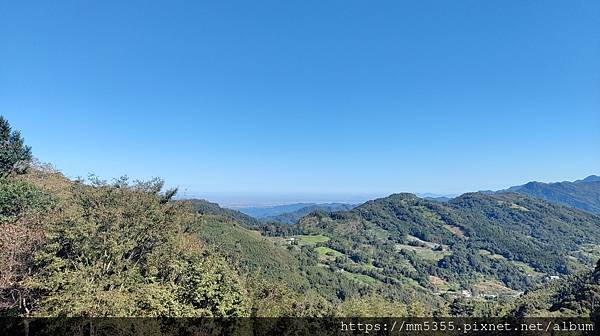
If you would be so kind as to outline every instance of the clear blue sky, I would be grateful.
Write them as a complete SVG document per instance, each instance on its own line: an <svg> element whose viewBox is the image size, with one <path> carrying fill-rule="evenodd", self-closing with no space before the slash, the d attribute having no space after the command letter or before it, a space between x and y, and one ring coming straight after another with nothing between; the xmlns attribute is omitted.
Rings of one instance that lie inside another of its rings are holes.
<svg viewBox="0 0 600 336"><path fill-rule="evenodd" d="M159 176L194 193L217 195L305 195L305 201L313 195L385 194L399 191L445 193L501 188L531 180L550 181L573 179L600 172L600 1L321 1L76 1L2 1L0 7L0 112L23 133L38 159L53 163L70 177L94 173L108 178L125 174L138 178Z"/></svg>

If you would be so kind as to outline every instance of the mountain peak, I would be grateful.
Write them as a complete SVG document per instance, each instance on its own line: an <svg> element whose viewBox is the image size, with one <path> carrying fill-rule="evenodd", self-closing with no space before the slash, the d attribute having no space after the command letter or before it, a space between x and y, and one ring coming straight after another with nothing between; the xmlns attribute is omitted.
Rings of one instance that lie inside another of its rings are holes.
<svg viewBox="0 0 600 336"><path fill-rule="evenodd" d="M388 196L388 198L393 199L409 199L420 198L416 195L411 193L403 192L401 193L395 193Z"/></svg>
<svg viewBox="0 0 600 336"><path fill-rule="evenodd" d="M515 192L534 197L541 198L547 201L552 202L586 211L595 214L600 214L600 187L597 182L600 182L600 176L595 175L591 175L583 179L572 182L567 181L551 183L533 182L529 182L523 185L509 188L500 192Z"/></svg>
<svg viewBox="0 0 600 336"><path fill-rule="evenodd" d="M600 176L596 175L591 175L581 180L575 181L578 182L600 182Z"/></svg>

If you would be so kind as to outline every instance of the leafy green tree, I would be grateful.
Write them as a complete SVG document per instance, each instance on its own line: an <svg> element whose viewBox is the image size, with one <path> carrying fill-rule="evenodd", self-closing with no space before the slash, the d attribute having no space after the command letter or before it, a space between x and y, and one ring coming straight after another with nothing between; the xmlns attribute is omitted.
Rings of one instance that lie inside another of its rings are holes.
<svg viewBox="0 0 600 336"><path fill-rule="evenodd" d="M103 316L231 316L246 314L245 292L239 277L220 259L206 252L196 238L184 232L184 228L197 219L197 215L185 203L167 201L173 195L161 193L162 181L158 180L130 185L124 177L111 184L94 178L89 186L83 183L72 183L70 197L63 200L55 213L48 216L45 224L46 240L41 251L37 253L33 276L27 283L28 288L41 294L31 308L32 315Z"/></svg>
<svg viewBox="0 0 600 336"><path fill-rule="evenodd" d="M461 298L456 298L451 304L449 308L450 314L453 316L460 317L464 317L473 316L474 308L473 303L469 300Z"/></svg>
<svg viewBox="0 0 600 336"><path fill-rule="evenodd" d="M185 264L178 286L178 296L180 301L185 304L190 305L193 309L191 316L243 316L247 314L248 308L248 294L244 288L240 284L237 274L220 259L205 254L193 253L187 253L184 260Z"/></svg>
<svg viewBox="0 0 600 336"><path fill-rule="evenodd" d="M19 131L13 130L8 122L4 117L0 116L0 176L5 177L14 172L18 174L25 173L32 158L31 149L29 146L24 145L24 141Z"/></svg>
<svg viewBox="0 0 600 336"><path fill-rule="evenodd" d="M22 181L15 181L4 179L0 179L0 223L5 223L14 222L26 215L31 211L48 209L52 203L51 197L30 183Z"/></svg>
<svg viewBox="0 0 600 336"><path fill-rule="evenodd" d="M43 241L43 229L41 223L45 213L51 209L53 204L51 197L29 183L22 181L14 181L10 179L0 178L0 315L7 315L17 314L21 312L26 312L31 292L23 286L22 281L27 277L33 262L32 255Z"/></svg>

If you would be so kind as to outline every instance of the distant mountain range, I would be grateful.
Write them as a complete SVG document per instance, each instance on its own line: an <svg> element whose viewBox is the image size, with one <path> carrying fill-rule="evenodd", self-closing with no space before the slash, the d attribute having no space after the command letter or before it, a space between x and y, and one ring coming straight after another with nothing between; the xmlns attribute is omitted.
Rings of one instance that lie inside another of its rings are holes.
<svg viewBox="0 0 600 336"><path fill-rule="evenodd" d="M318 203L291 203L293 204L288 204L269 206L262 206L246 207L236 208L235 210L256 218L263 218L271 216L276 216L285 213L296 211L302 208L309 206L315 205Z"/></svg>
<svg viewBox="0 0 600 336"><path fill-rule="evenodd" d="M496 191L483 191L482 193L491 195L499 193L512 192L543 199L549 202L582 210L595 214L600 214L600 176L592 175L580 180L551 183L531 182L518 186L514 186L507 189ZM240 208L236 210L261 222L266 223L295 224L303 217L315 211L322 211L327 213L352 210L357 204L335 203L295 203L275 206L248 207ZM455 195L418 194L417 196L430 201L447 202L453 199Z"/></svg>
<svg viewBox="0 0 600 336"><path fill-rule="evenodd" d="M236 209L240 212L265 222L277 222L285 224L294 224L302 217L314 211L322 211L326 212L345 211L350 210L356 206L355 204L337 203L295 203L291 204L263 207L250 207Z"/></svg>
<svg viewBox="0 0 600 336"><path fill-rule="evenodd" d="M328 203L326 204L319 204L309 205L301 208L292 212L288 212L273 216L268 216L260 219L264 222L273 222L285 224L294 224L298 222L301 218L313 212L318 211L328 213L339 211L348 211L357 206L352 204L334 203Z"/></svg>
<svg viewBox="0 0 600 336"><path fill-rule="evenodd" d="M571 182L568 181L552 183L530 182L523 185L511 187L503 191L515 192L526 195L543 199L550 202L563 205L570 207L579 209L596 214L600 214L600 176L592 175L584 179Z"/></svg>

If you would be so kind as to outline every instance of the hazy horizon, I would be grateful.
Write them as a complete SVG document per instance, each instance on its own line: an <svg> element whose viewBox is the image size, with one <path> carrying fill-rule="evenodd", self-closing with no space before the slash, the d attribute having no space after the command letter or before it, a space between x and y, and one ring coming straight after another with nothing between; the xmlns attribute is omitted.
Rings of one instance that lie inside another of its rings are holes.
<svg viewBox="0 0 600 336"><path fill-rule="evenodd" d="M582 179L591 175L599 175L596 173L591 173L582 177L553 181L546 181L534 180L521 182L506 186L495 188L481 189L452 193L435 193L403 190L375 193L348 193L344 194L328 193L279 194L263 193L233 192L196 192L188 190L179 186L180 189L177 197L180 199L204 199L228 208L235 209L249 207L268 207L282 205L287 205L297 203L314 203L318 204L329 203L336 203L357 204L378 198L386 197L392 194L401 193L411 193L421 197L455 197L465 193L491 190L496 191L506 189L533 181L546 183L567 182L571 182Z"/></svg>
<svg viewBox="0 0 600 336"><path fill-rule="evenodd" d="M385 197L390 195L385 193L379 194L313 194L309 193L303 194L266 194L232 193L213 193L209 192L191 193L184 190L178 194L178 199L191 199L195 198L204 199L218 204L225 207L233 209L251 207L267 207L300 203L313 203L317 204L332 203L359 204L377 198Z"/></svg>

